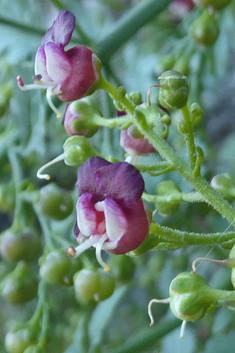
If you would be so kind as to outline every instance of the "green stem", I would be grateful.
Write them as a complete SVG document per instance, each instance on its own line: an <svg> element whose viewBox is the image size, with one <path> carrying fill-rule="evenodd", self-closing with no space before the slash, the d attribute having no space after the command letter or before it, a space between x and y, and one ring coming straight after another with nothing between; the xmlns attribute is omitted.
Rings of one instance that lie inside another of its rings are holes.
<svg viewBox="0 0 235 353"><path fill-rule="evenodd" d="M43 307L45 303L46 291L46 286L47 288L46 282L42 280L39 285L38 293L38 297L39 297L36 309L31 319L30 319L28 324L33 326L37 326L39 323L41 319L43 311Z"/></svg>
<svg viewBox="0 0 235 353"><path fill-rule="evenodd" d="M206 234L202 233L198 233L182 231L158 225L159 224L152 223L150 227L150 237L152 233L153 234L167 241L181 244L182 246L199 245L212 245L224 243L231 242L235 243L235 232L211 233ZM154 249L154 244L152 241L152 246ZM159 239L155 240L159 243Z"/></svg>
<svg viewBox="0 0 235 353"><path fill-rule="evenodd" d="M175 202L184 202L182 201L191 202L201 202L205 201L203 197L203 196L198 193L192 192L188 192L190 193L180 193L167 196L155 195L150 195L146 193L143 193L142 197L145 201L150 202L157 202L155 201L168 203Z"/></svg>
<svg viewBox="0 0 235 353"><path fill-rule="evenodd" d="M181 110L185 131L184 136L185 134L185 138L186 146L188 151L188 155L190 164L191 170L194 171L196 164L196 151L194 139L193 125L191 121L190 113L187 105L185 105Z"/></svg>
<svg viewBox="0 0 235 353"><path fill-rule="evenodd" d="M134 336L129 338L124 344L115 349L109 351L109 353L130 353L143 352L148 348L152 348L155 343L160 339L166 335L171 332L182 324L182 321L175 319L165 321L161 320L158 325L154 327L146 329L136 332Z"/></svg>
<svg viewBox="0 0 235 353"><path fill-rule="evenodd" d="M136 119L135 123L140 132L143 134L156 149L159 153L161 157L171 163L174 167L177 172L186 180L204 197L205 201L213 207L225 218L231 223L233 223L235 219L235 210L217 191L213 189L205 179L199 175L193 176L191 169L186 162L177 155L177 154L162 137L161 135L153 131L146 121L144 114L136 109L135 113L136 115Z"/></svg>
<svg viewBox="0 0 235 353"><path fill-rule="evenodd" d="M109 61L110 57L140 29L145 25L155 18L162 11L169 5L172 0L146 0L141 2L124 15L115 25L113 29L101 40L97 44L97 48L96 52L97 54L103 62Z"/></svg>
<svg viewBox="0 0 235 353"><path fill-rule="evenodd" d="M123 128L124 126L125 129L129 127L132 123L133 122L132 119L127 116L122 118L116 118L108 119L98 116L100 115L95 115L97 116L92 117L92 122L100 126L104 126L112 129L116 127L121 128Z"/></svg>
<svg viewBox="0 0 235 353"><path fill-rule="evenodd" d="M35 34L39 36L44 36L45 34L45 30L40 29L32 27L30 24L30 26L22 24L23 23L13 21L0 16L0 24L4 24L17 29L20 30L22 30L26 32L31 34Z"/></svg>
<svg viewBox="0 0 235 353"><path fill-rule="evenodd" d="M12 225L12 228L15 228L16 232L18 229L20 232L21 228L21 217L22 203L22 199L20 194L20 190L21 182L23 178L23 174L21 166L19 160L17 156L16 148L12 146L12 147L9 148L8 153L9 161L10 161L13 173L13 178L15 186L15 206L14 217Z"/></svg>
<svg viewBox="0 0 235 353"><path fill-rule="evenodd" d="M210 295L214 300L214 301L218 302L219 305L229 305L233 303L234 305L235 301L235 291L224 290L220 289L212 288L207 288L207 294L210 298Z"/></svg>
<svg viewBox="0 0 235 353"><path fill-rule="evenodd" d="M152 164L135 164L135 167L141 172L146 172L151 175L153 176L157 176L171 171L174 171L174 166L170 163L166 161L162 161Z"/></svg>
<svg viewBox="0 0 235 353"><path fill-rule="evenodd" d="M103 89L109 93L112 97L115 101L116 100L125 107L127 112L132 115L134 115L133 114L135 110L135 106L126 96L126 92L124 88L122 87L121 87L118 89L114 86L102 76L101 77L99 83L99 89Z"/></svg>
<svg viewBox="0 0 235 353"><path fill-rule="evenodd" d="M36 207L34 207L34 210L37 215L39 221L45 238L46 243L50 251L54 250L55 247L51 238L51 231L49 227L48 222L45 218L44 216L40 215L37 211Z"/></svg>

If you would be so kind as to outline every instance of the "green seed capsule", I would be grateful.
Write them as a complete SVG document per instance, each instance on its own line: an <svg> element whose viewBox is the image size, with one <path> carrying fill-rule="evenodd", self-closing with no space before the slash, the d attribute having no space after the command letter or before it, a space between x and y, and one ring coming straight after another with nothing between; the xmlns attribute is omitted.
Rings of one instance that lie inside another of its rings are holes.
<svg viewBox="0 0 235 353"><path fill-rule="evenodd" d="M38 202L37 207L40 213L52 219L57 220L62 220L68 217L72 213L73 209L73 201L70 193L60 188L54 183L51 183L41 188L40 193L40 197Z"/></svg>
<svg viewBox="0 0 235 353"><path fill-rule="evenodd" d="M8 353L24 353L26 348L30 346L33 343L31 335L29 329L25 328L19 330L15 332L10 332L10 331L6 334L5 341L5 347Z"/></svg>
<svg viewBox="0 0 235 353"><path fill-rule="evenodd" d="M161 87L159 91L159 103L165 108L170 110L174 110L183 108L186 104L188 99L189 89L185 76L178 71L170 70L163 73L159 78Z"/></svg>
<svg viewBox="0 0 235 353"><path fill-rule="evenodd" d="M205 10L199 18L192 23L190 30L192 36L197 43L206 46L210 46L214 44L218 37L219 33L219 29L218 22L215 16L209 12Z"/></svg>

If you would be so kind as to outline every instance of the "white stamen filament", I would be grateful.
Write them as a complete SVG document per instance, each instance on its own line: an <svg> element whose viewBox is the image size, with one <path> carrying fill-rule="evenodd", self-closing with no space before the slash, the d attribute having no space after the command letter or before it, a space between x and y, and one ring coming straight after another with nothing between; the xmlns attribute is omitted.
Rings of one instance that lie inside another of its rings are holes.
<svg viewBox="0 0 235 353"><path fill-rule="evenodd" d="M43 179L50 180L50 175L46 174L41 174L43 170L44 170L48 167L62 160L64 160L64 154L62 154L60 155L44 165L37 171L37 176L39 179Z"/></svg>
<svg viewBox="0 0 235 353"><path fill-rule="evenodd" d="M181 327L180 334L180 339L183 339L184 338L184 334L186 323L188 321L183 320Z"/></svg>
<svg viewBox="0 0 235 353"><path fill-rule="evenodd" d="M62 115L58 109L57 109L53 103L51 97L53 96L51 95L55 95L52 92L53 87L47 87L47 91L46 95L48 103L52 110L56 113L57 117L57 118L61 118L62 116Z"/></svg>
<svg viewBox="0 0 235 353"><path fill-rule="evenodd" d="M101 256L101 252L103 244L108 237L106 233L102 235L97 243L93 245L96 247L96 256L97 260L102 267L103 267L106 272L110 271L110 269L108 265L104 262Z"/></svg>
<svg viewBox="0 0 235 353"><path fill-rule="evenodd" d="M169 304L170 302L170 298L166 298L168 299L157 300L159 299L153 299L149 302L148 307L148 314L150 318L151 322L150 321L150 326L153 326L154 322L153 316L151 311L151 307L153 303L158 303Z"/></svg>
<svg viewBox="0 0 235 353"><path fill-rule="evenodd" d="M93 246L97 243L99 242L100 238L100 236L92 236L90 237L81 244L79 245L75 248L75 252L76 252L74 257L77 257L83 252L89 248Z"/></svg>

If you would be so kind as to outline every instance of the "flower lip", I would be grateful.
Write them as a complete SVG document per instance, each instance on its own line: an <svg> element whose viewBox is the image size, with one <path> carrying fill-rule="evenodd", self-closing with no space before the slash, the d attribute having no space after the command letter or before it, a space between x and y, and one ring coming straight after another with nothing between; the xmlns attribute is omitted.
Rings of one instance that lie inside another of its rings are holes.
<svg viewBox="0 0 235 353"><path fill-rule="evenodd" d="M50 28L47 31L45 35L42 39L42 40L41 44L44 45L48 43L48 42L52 42L58 45L62 48L64 48L69 42L72 36L75 26L75 17L72 13L64 9L60 11L60 12Z"/></svg>
<svg viewBox="0 0 235 353"><path fill-rule="evenodd" d="M96 202L104 200L106 198L110 198L116 201L119 206L129 208L133 207L139 200L144 190L144 181L139 171L133 166L125 162L111 163L99 157L91 157L78 169L78 180L76 186L80 196L86 192L93 194L93 201Z"/></svg>

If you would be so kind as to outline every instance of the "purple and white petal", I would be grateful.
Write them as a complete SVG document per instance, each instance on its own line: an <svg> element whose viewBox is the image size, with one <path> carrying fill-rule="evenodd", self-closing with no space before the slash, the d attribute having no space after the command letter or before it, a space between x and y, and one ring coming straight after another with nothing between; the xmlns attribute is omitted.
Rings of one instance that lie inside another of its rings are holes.
<svg viewBox="0 0 235 353"><path fill-rule="evenodd" d="M42 77L42 81L48 82L52 81L48 74L46 64L46 59L45 46L40 46L36 54L35 61L35 75L41 75Z"/></svg>
<svg viewBox="0 0 235 353"><path fill-rule="evenodd" d="M60 83L62 82L70 75L71 71L71 67L68 59L66 54L63 49L60 48L60 47L53 43L48 43L45 45L46 63L46 68L49 76L52 80L52 81L56 83Z"/></svg>
<svg viewBox="0 0 235 353"><path fill-rule="evenodd" d="M48 30L45 35L42 39L42 43L41 44L43 45L47 43L52 42L63 48L68 44L72 36L75 26L75 16L70 12L62 9L53 24Z"/></svg>
<svg viewBox="0 0 235 353"><path fill-rule="evenodd" d="M126 231L128 226L127 221L125 214L120 206L113 200L107 197L104 201L104 209L106 228L106 232L108 237L111 241L116 240L123 236L123 235Z"/></svg>
<svg viewBox="0 0 235 353"><path fill-rule="evenodd" d="M92 201L92 194L88 193L84 193L79 199L76 206L77 216L77 225L81 233L87 237L92 235L96 235L97 233L97 214Z"/></svg>

